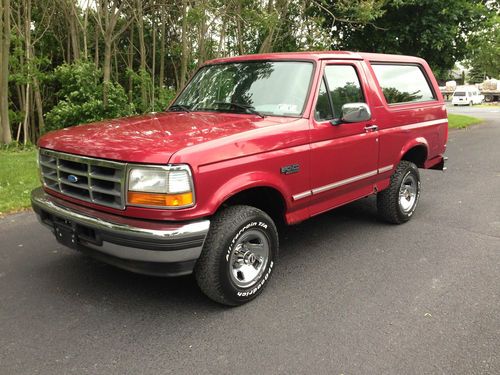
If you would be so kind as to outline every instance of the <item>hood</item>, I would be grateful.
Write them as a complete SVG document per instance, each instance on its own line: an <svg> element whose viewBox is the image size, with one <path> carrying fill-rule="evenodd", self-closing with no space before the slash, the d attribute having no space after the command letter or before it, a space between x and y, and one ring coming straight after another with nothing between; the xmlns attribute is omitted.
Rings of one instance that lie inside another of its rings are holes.
<svg viewBox="0 0 500 375"><path fill-rule="evenodd" d="M194 112L190 113L172 112L166 112L119 119L109 120L67 128L49 133L42 137L39 142L40 147L68 153L113 160L143 163L162 164L166 163L174 153L184 148L240 133L277 124L281 124L297 120L296 118L278 117L271 117L261 118L255 115L220 113Z"/></svg>

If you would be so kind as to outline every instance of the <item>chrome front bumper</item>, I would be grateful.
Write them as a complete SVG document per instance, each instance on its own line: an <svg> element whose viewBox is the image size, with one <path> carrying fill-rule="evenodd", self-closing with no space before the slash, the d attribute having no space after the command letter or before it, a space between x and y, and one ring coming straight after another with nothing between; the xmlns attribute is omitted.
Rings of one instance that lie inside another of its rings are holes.
<svg viewBox="0 0 500 375"><path fill-rule="evenodd" d="M162 276L173 276L191 273L195 263L201 253L206 236L210 226L210 220L200 220L192 222L176 223L133 219L101 212L67 202L48 194L41 188L33 190L31 196L32 206L40 222L51 230L59 241L68 246L83 252L105 262L134 272Z"/></svg>

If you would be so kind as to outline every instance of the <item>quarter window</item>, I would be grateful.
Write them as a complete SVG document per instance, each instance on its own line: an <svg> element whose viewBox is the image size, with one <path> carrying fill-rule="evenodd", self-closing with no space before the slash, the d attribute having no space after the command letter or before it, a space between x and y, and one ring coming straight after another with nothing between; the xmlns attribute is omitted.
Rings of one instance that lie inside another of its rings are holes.
<svg viewBox="0 0 500 375"><path fill-rule="evenodd" d="M321 84L318 96L316 107L315 116L316 120L321 121L331 119L333 118L333 115L324 78L323 77Z"/></svg>
<svg viewBox="0 0 500 375"><path fill-rule="evenodd" d="M376 64L371 64L383 93L388 104L392 104L418 102L428 101L436 99L423 72L419 66L415 65Z"/></svg>

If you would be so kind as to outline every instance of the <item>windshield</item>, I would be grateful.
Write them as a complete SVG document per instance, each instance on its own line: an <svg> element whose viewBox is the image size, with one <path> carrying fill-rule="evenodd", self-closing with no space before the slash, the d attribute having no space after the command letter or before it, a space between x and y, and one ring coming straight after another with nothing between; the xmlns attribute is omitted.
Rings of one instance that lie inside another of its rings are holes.
<svg viewBox="0 0 500 375"><path fill-rule="evenodd" d="M313 64L309 62L276 62L263 61L259 62L244 62L210 65L200 69L183 92L171 107L182 108L192 111L212 111L246 113L251 112L263 115L288 116L299 116L303 110L309 89L313 68Z"/></svg>
<svg viewBox="0 0 500 375"><path fill-rule="evenodd" d="M465 93L466 92L456 92L452 95L457 96L466 96Z"/></svg>

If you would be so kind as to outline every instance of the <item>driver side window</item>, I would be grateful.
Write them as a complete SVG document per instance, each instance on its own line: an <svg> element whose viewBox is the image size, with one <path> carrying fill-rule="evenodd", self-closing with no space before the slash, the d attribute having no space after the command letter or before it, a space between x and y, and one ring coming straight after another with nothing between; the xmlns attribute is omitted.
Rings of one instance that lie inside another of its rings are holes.
<svg viewBox="0 0 500 375"><path fill-rule="evenodd" d="M316 106L315 116L317 121L328 120L334 118L339 118L341 115L341 109L344 104L351 103L365 102L363 93L359 79L354 66L350 65L330 65L325 67L324 75L320 89Z"/></svg>

